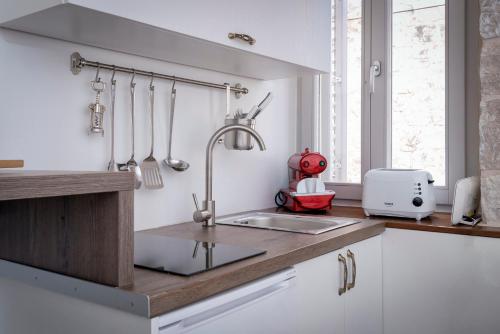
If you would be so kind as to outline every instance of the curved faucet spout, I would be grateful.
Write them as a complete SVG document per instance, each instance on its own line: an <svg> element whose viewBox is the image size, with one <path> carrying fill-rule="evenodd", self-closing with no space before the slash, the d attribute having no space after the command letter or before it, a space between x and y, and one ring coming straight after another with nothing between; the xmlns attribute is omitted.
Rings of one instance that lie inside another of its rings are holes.
<svg viewBox="0 0 500 334"><path fill-rule="evenodd" d="M261 151L267 150L263 139L255 130L247 126L238 124L224 126L217 130L211 137L207 145L206 152L206 159L205 200L203 203L203 209L195 211L193 218L198 222L204 222L204 226L215 226L215 201L213 201L212 192L213 162L213 148L221 136L228 132L237 130L246 132L252 136L257 142Z"/></svg>
<svg viewBox="0 0 500 334"><path fill-rule="evenodd" d="M215 145L221 136L230 131L240 130L249 133L257 142L259 146L261 151L267 150L264 141L260 135L253 129L247 126L243 125L236 124L234 125L230 125L224 126L219 129L213 134L208 143L206 150L206 198L205 196L207 202L212 201L212 183L213 161L213 149Z"/></svg>
<svg viewBox="0 0 500 334"><path fill-rule="evenodd" d="M239 130L249 133L257 142L259 146L261 151L267 150L264 141L260 135L253 129L248 126L237 124L233 124L235 125L230 125L224 126L217 130L211 137L207 146L207 155L211 151L221 136L228 132L232 131Z"/></svg>

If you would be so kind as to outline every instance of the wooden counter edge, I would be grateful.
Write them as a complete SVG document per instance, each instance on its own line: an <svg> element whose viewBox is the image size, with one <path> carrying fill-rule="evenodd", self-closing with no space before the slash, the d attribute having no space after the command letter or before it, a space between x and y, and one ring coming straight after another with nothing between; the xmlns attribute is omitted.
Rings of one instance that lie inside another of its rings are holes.
<svg viewBox="0 0 500 334"><path fill-rule="evenodd" d="M23 168L24 166L24 160L0 160L0 168Z"/></svg>
<svg viewBox="0 0 500 334"><path fill-rule="evenodd" d="M197 281L183 286L158 293L147 294L150 299L150 317L155 317L220 293L274 273L278 271L339 249L349 245L383 233L385 229L384 223L375 223L369 226L321 241L317 243L293 250L289 252L246 265L238 262L232 265L241 265L241 267L224 274L220 277ZM196 294L190 294L185 292L189 290L196 291Z"/></svg>
<svg viewBox="0 0 500 334"><path fill-rule="evenodd" d="M12 173L0 172L0 201L7 200L64 196L121 191L128 191L133 190L133 174L128 172L59 172L12 172Z"/></svg>

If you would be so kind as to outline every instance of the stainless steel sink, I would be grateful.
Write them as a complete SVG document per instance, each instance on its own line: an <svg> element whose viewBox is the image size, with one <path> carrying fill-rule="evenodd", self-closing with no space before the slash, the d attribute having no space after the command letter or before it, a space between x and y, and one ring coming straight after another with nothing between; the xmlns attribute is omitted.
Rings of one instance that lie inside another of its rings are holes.
<svg viewBox="0 0 500 334"><path fill-rule="evenodd" d="M238 226L257 228L284 231L309 234L318 234L360 222L360 220L349 218L333 218L315 217L294 215L257 212L243 215L234 216L218 219L215 224Z"/></svg>

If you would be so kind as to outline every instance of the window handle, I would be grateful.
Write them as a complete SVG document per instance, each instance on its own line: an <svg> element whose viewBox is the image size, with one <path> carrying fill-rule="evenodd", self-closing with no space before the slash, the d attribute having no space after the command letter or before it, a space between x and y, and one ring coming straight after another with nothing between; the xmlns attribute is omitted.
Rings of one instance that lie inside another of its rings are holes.
<svg viewBox="0 0 500 334"><path fill-rule="evenodd" d="M371 66L370 67L370 94L376 93L375 92L375 78L381 75L381 62L377 60L376 60L374 61L373 61Z"/></svg>

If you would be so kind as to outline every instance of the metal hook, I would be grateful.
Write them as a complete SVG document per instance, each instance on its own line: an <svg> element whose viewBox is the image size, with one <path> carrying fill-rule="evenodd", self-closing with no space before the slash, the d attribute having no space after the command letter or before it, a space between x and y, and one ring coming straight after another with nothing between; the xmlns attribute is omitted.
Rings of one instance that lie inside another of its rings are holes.
<svg viewBox="0 0 500 334"><path fill-rule="evenodd" d="M111 79L111 83L114 84L116 82L114 78L115 76L116 71L116 67L117 66L113 65L113 70Z"/></svg>
<svg viewBox="0 0 500 334"><path fill-rule="evenodd" d="M136 71L135 69L131 69L133 70L133 73L130 84L131 87L135 87L134 79L135 77Z"/></svg>
<svg viewBox="0 0 500 334"><path fill-rule="evenodd" d="M154 76L154 72L151 72L151 78L149 86L150 90L153 90L154 88L153 84Z"/></svg>
<svg viewBox="0 0 500 334"><path fill-rule="evenodd" d="M100 64L101 63L97 62L97 69L95 77L95 81L94 79L95 82L100 82L99 74L100 70Z"/></svg>
<svg viewBox="0 0 500 334"><path fill-rule="evenodd" d="M176 82L176 78L177 77L173 76L173 83L172 87L171 92L174 93L176 92L175 87Z"/></svg>

